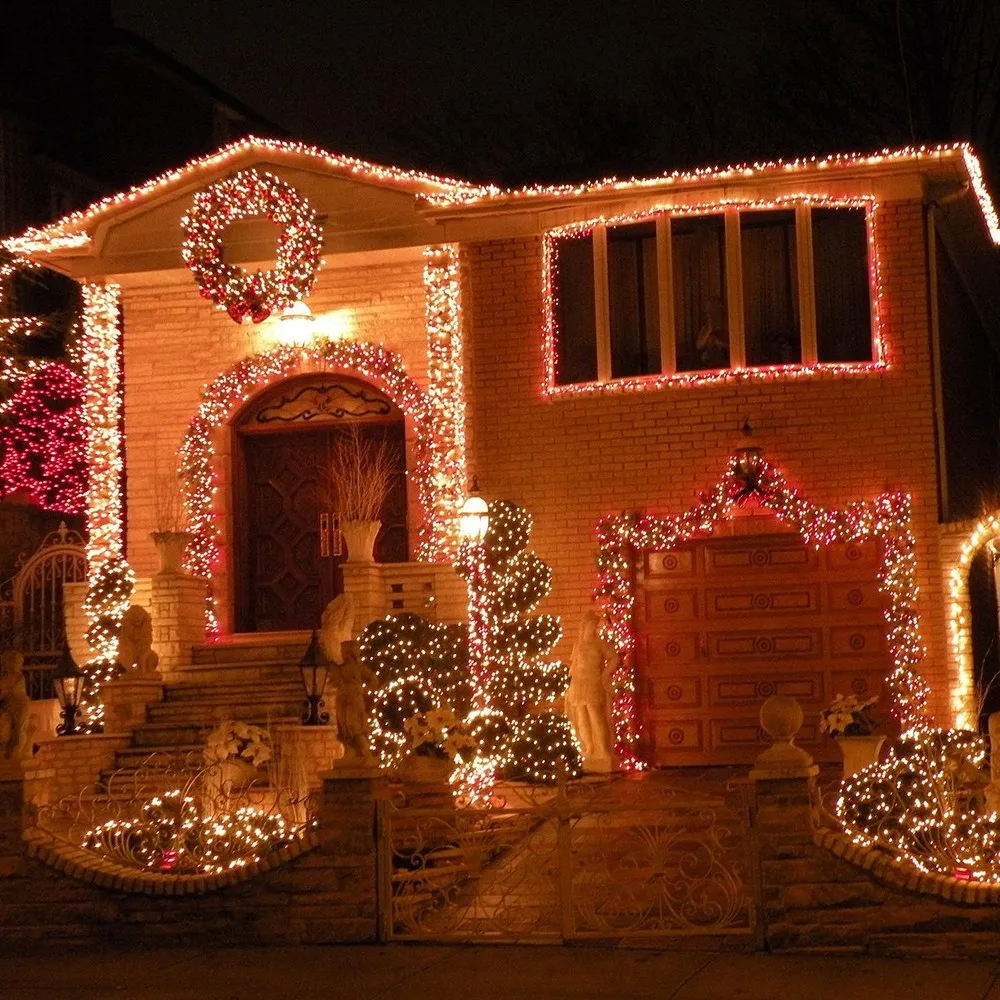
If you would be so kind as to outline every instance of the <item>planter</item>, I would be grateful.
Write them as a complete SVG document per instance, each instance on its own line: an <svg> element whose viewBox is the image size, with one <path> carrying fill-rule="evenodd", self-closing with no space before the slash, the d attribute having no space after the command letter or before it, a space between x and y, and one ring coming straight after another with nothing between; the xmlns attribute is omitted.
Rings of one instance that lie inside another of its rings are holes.
<svg viewBox="0 0 1000 1000"><path fill-rule="evenodd" d="M192 536L184 532L153 532L151 537L156 547L160 562L159 576L169 576L184 575L183 565L183 558L186 547L191 540Z"/></svg>
<svg viewBox="0 0 1000 1000"><path fill-rule="evenodd" d="M881 748L886 738L885 733L861 736L851 736L843 735L835 737L843 758L844 765L843 769L845 777L852 776L865 767L878 761Z"/></svg>
<svg viewBox="0 0 1000 1000"><path fill-rule="evenodd" d="M416 754L409 754L398 767L397 774L400 779L406 782L424 784L439 783L447 783L455 764L449 759Z"/></svg>
<svg viewBox="0 0 1000 1000"><path fill-rule="evenodd" d="M374 563L374 546L381 524L380 520L342 520L340 527L341 533L347 545L347 563Z"/></svg>

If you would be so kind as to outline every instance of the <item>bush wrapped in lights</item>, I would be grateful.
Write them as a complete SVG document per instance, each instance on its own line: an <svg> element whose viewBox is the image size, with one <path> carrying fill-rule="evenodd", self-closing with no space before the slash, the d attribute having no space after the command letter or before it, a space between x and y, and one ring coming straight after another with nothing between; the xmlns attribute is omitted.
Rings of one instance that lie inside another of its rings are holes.
<svg viewBox="0 0 1000 1000"><path fill-rule="evenodd" d="M984 770L989 756L985 738L967 730L912 732L895 744L884 761L869 766L844 781L835 809L849 837L860 845L884 850L897 861L912 866L921 872L1000 883L1000 816L985 809L982 792L989 779Z"/></svg>

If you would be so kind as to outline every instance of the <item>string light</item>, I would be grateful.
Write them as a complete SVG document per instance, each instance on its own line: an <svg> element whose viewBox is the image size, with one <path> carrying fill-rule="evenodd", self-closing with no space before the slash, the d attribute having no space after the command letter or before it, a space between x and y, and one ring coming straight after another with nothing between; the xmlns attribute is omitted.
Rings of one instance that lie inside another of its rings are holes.
<svg viewBox="0 0 1000 1000"><path fill-rule="evenodd" d="M87 636L93 656L84 668L87 678L85 717L93 728L99 727L104 716L99 687L115 675L120 621L129 604L135 578L124 559L121 491L122 461L120 374L118 331L120 290L118 285L84 284L83 289L83 326L82 355L85 390L83 417L86 439L88 476L87 499L87 525L88 593L84 606L89 622Z"/></svg>
<svg viewBox="0 0 1000 1000"><path fill-rule="evenodd" d="M438 544L454 529L443 523L454 488L448 477L435 477L431 457L448 446L434 444L429 398L407 373L398 355L376 344L352 341L322 341L298 348L283 345L244 359L212 381L203 391L202 401L185 434L180 450L182 487L189 531L192 537L185 554L185 569L194 576L209 579L222 561L221 533L213 503L218 485L215 464L215 433L249 397L271 384L302 371L340 370L358 373L378 385L410 419L418 441L416 465L411 474L424 515L417 549L427 558L435 557ZM209 591L206 609L206 627L209 638L218 637L219 627L214 597Z"/></svg>
<svg viewBox="0 0 1000 1000"><path fill-rule="evenodd" d="M424 252L424 281L426 300L426 323L428 342L428 382L432 474L436 488L434 497L435 511L434 530L424 543L417 557L429 560L454 558L457 542L454 513L463 501L466 470L465 441L466 403L464 389L458 247L451 245L428 247Z"/></svg>
<svg viewBox="0 0 1000 1000"><path fill-rule="evenodd" d="M958 561L948 575L949 593L948 628L953 661L953 681L951 689L951 707L954 724L958 729L975 729L977 725L973 654L971 634L971 609L969 593L969 573L972 562L982 547L990 541L1000 537L1000 519L997 514L992 514L978 522L963 544Z"/></svg>
<svg viewBox="0 0 1000 1000"><path fill-rule="evenodd" d="M876 235L878 203L872 197L838 198L805 194L795 194L767 200L721 199L678 206L656 206L640 211L607 217L598 216L549 230L543 235L543 346L544 368L542 390L546 396L568 396L597 393L619 393L737 382L762 381L823 375L841 376L888 370L888 353L883 334L883 283L878 241ZM654 374L572 384L557 384L558 294L557 279L560 244L565 241L590 235L600 225L614 226L654 220L663 217L683 217L721 212L728 208L750 211L785 208L796 205L864 209L869 263L869 281L873 305L873 339L875 360L868 362L825 362L735 367L719 371Z"/></svg>
<svg viewBox="0 0 1000 1000"><path fill-rule="evenodd" d="M908 734L892 745L885 760L868 766L844 780L834 809L848 837L860 847L881 849L899 862L925 873L935 873L963 881L1000 882L1000 816L978 806L987 779L984 770L988 755L987 741L976 733L958 730L926 731Z"/></svg>
<svg viewBox="0 0 1000 1000"><path fill-rule="evenodd" d="M917 668L925 652L920 638L913 534L910 529L910 495L902 492L883 493L870 501L857 501L838 511L813 505L787 484L775 467L755 453L736 452L714 491L685 513L671 517L621 514L604 517L597 525L600 547L598 559L599 580L596 595L607 615L603 633L620 653L620 663L613 682L612 712L618 753L625 769L641 769L643 764L636 754L638 734L632 657L636 643L632 622L635 604L634 561L637 552L669 550L691 539L708 535L751 495L781 521L794 527L807 543L819 548L833 543L882 541L883 559L878 575L879 590L888 599L884 612L887 642L893 667L887 681L903 731L924 730L931 724L928 711L929 691Z"/></svg>
<svg viewBox="0 0 1000 1000"><path fill-rule="evenodd" d="M180 221L186 235L181 248L182 258L194 275L202 294L239 324L248 316L256 323L262 322L272 311L285 309L309 295L321 262L322 235L315 212L306 200L291 186L269 172L250 169L240 171L199 191L189 211ZM273 269L253 273L223 260L223 241L226 230L236 222L248 218L265 218L280 227Z"/></svg>

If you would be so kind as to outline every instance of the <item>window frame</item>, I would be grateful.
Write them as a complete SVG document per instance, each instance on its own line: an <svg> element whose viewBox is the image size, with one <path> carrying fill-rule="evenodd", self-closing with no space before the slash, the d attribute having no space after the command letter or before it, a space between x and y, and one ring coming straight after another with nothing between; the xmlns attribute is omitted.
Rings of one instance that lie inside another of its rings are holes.
<svg viewBox="0 0 1000 1000"><path fill-rule="evenodd" d="M543 235L544 353L545 357L544 392L549 396L611 391L649 391L665 387L827 374L861 374L884 371L890 367L881 323L881 269L877 235L878 203L873 196L837 197L807 195L767 200L724 200L686 205L655 206L647 210L608 217L601 216L547 230ZM791 209L795 211L797 287L800 322L801 362L751 367L746 364L740 213ZM864 210L867 244L872 360L823 362L818 360L814 263L811 212L815 207ZM725 252L727 311L730 339L730 368L678 373L676 369L676 338L671 219L720 214L725 218ZM660 329L661 372L635 376L612 377L609 282L607 248L607 227L655 222ZM594 257L597 380L562 384L556 383L557 323L554 294L558 240L583 235L593 235Z"/></svg>

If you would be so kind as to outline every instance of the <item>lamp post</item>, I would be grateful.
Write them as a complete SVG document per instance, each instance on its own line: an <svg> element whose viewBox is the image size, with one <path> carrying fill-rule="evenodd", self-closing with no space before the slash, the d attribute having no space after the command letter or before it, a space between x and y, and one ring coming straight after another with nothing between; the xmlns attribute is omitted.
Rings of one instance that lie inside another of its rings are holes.
<svg viewBox="0 0 1000 1000"><path fill-rule="evenodd" d="M60 708L60 712L63 722L56 727L57 734L63 736L77 735L80 731L75 723L82 699L85 676L75 662L67 644L64 649L53 676L53 685Z"/></svg>
<svg viewBox="0 0 1000 1000"><path fill-rule="evenodd" d="M476 709L485 710L490 705L487 691L488 627L488 611L485 589L487 572L485 539L489 528L489 508L487 503L478 493L479 487L478 478L474 476L471 492L459 511L459 523L468 570L467 576L470 668L473 675L475 688L473 698Z"/></svg>
<svg viewBox="0 0 1000 1000"><path fill-rule="evenodd" d="M327 679L327 661L320 648L317 633L314 629L308 648L299 663L299 668L306 694L303 707L302 720L303 724L309 726L326 725L329 721L329 713L324 710L323 695Z"/></svg>

